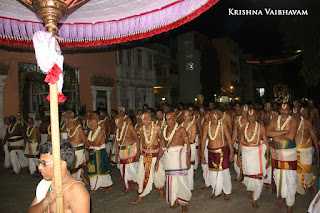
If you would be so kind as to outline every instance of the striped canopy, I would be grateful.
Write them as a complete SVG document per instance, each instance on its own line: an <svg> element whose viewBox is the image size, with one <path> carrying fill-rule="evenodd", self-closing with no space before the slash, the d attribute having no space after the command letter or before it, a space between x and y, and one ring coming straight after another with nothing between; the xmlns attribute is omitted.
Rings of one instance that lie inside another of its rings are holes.
<svg viewBox="0 0 320 213"><path fill-rule="evenodd" d="M68 6L68 10L64 16L60 19L58 26L58 35L64 39L60 42L60 46L69 48L76 47L83 47L107 45L139 39L148 37L173 29L190 21L197 17L218 2L220 0L92 0L88 1L82 0L59 0L65 2ZM0 44L9 45L15 45L32 46L32 38L34 33L38 31L45 31L44 24L33 8L27 5L32 5L32 0L24 0L25 4L19 1L13 0L0 0Z"/></svg>

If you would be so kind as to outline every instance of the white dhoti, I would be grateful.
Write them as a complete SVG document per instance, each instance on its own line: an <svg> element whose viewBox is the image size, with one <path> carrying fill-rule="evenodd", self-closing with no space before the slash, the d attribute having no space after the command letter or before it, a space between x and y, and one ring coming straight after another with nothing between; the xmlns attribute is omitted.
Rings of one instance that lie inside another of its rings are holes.
<svg viewBox="0 0 320 213"><path fill-rule="evenodd" d="M197 170L198 162L198 151L197 153L198 140L195 140L197 141L191 144L190 143L191 157L191 165L189 170L188 171L188 179L190 191L194 189L194 175L196 168Z"/></svg>
<svg viewBox="0 0 320 213"><path fill-rule="evenodd" d="M21 136L12 136L8 141L9 152L10 160L12 164L13 168L13 171L18 174L19 173L21 168L27 167L29 163L27 158L25 156L23 151L24 147L24 138Z"/></svg>
<svg viewBox="0 0 320 213"><path fill-rule="evenodd" d="M170 206L174 205L176 201L181 205L187 205L191 198L192 194L189 185L187 176L188 172L186 162L186 157L187 155L186 148L182 146L175 146L168 149L164 151L164 165L167 178L167 184L166 195L167 201Z"/></svg>
<svg viewBox="0 0 320 213"><path fill-rule="evenodd" d="M234 169L237 175L237 180L240 181L241 181L241 170L239 166L237 165L236 161L238 154L238 149L239 145L237 140L233 145L234 149L234 154L235 152L234 157L235 160L233 164L234 165Z"/></svg>
<svg viewBox="0 0 320 213"><path fill-rule="evenodd" d="M288 170L278 169L274 169L274 179L276 184L277 190L277 197L285 198L287 206L293 206L295 202L295 196L297 187L296 178L296 174L297 176L296 170ZM281 184L281 188L280 186Z"/></svg>
<svg viewBox="0 0 320 213"><path fill-rule="evenodd" d="M81 180L81 177L80 177L84 167L86 166L85 154L83 144L79 144L78 146L74 147L75 151L75 156L73 164L71 166L71 173L73 177L79 180Z"/></svg>
<svg viewBox="0 0 320 213"><path fill-rule="evenodd" d="M220 195L223 189L224 194L228 195L231 194L232 186L230 173L229 169L225 169L221 171L209 171L209 182L213 190L212 193L213 194L216 196Z"/></svg>
<svg viewBox="0 0 320 213"><path fill-rule="evenodd" d="M209 169L208 164L204 164L202 163L201 165L203 173L203 178L205 183L205 187L209 187L210 186L209 177ZM209 140L208 138L206 141L204 152L204 155L207 162L208 160L208 150L207 148Z"/></svg>
<svg viewBox="0 0 320 213"><path fill-rule="evenodd" d="M88 172L88 176L90 179L90 184L91 190L96 190L100 188L106 188L112 186L113 183L110 174L110 165L109 161L108 156L105 149L105 144L104 144L99 147L93 146L92 146L88 149L89 157L89 159L87 163Z"/></svg>
<svg viewBox="0 0 320 213"><path fill-rule="evenodd" d="M41 139L40 146L44 144L44 143L48 141L48 134L40 134Z"/></svg>
<svg viewBox="0 0 320 213"><path fill-rule="evenodd" d="M165 172L163 166L162 161L159 161L159 167L156 173L154 170L154 168L157 158L157 152L153 152L155 153L149 153L148 157L148 153L141 156L140 155L139 163L137 179L138 187L139 185L138 193L140 197L143 197L147 195L151 192L152 188L152 184L154 184L155 188L158 190L163 188L165 184L166 179L165 176Z"/></svg>
<svg viewBox="0 0 320 213"><path fill-rule="evenodd" d="M136 183L137 181L137 176L139 163L137 161L136 163L136 158L137 150L136 143L128 145L122 146L119 147L120 166L119 167L121 175L123 179L123 183L125 188L129 188L129 183Z"/></svg>
<svg viewBox="0 0 320 213"><path fill-rule="evenodd" d="M8 148L8 142L6 142L6 145L5 143L3 147L4 151L5 158L4 161L4 168L9 168L11 165L10 158L10 154Z"/></svg>
<svg viewBox="0 0 320 213"><path fill-rule="evenodd" d="M253 199L256 200L260 197L262 191L263 185L263 179L262 179L266 174L266 168L265 170L266 163L265 154L266 150L266 146L267 145L263 144L262 145L253 147L244 145L242 147L242 166L244 178L243 182L247 188L247 191L252 191L254 194Z"/></svg>
<svg viewBox="0 0 320 213"><path fill-rule="evenodd" d="M195 161L194 162L194 171L196 171L198 167L199 163L199 157L198 153L199 145L199 134L197 134L195 138L194 148L192 148L192 145L191 147L192 144L190 144L191 152L191 162ZM192 149L193 149L195 150L193 151Z"/></svg>
<svg viewBox="0 0 320 213"><path fill-rule="evenodd" d="M114 138L114 134L110 134L106 143L106 150L109 156L110 156L112 147L112 142Z"/></svg>
<svg viewBox="0 0 320 213"><path fill-rule="evenodd" d="M306 189L312 186L316 178L312 172L312 158L313 154L312 153L312 148L311 141L310 139L310 144L306 144L298 146L297 147L297 192L302 195L305 194ZM305 148L304 149L305 146L310 146Z"/></svg>
<svg viewBox="0 0 320 213"><path fill-rule="evenodd" d="M63 133L65 132L61 132L60 135L60 139L62 139L67 140L68 138L68 133L67 132Z"/></svg>
<svg viewBox="0 0 320 213"><path fill-rule="evenodd" d="M276 185L277 191L277 197L285 198L287 206L293 206L295 202L295 196L297 188L296 178L297 176L297 150L295 146L295 141L283 141L277 142L273 141L271 151L272 151L272 155L273 177Z"/></svg>
<svg viewBox="0 0 320 213"><path fill-rule="evenodd" d="M310 204L308 209L308 213L319 213L320 211L320 201L319 203L320 197L320 189Z"/></svg>
<svg viewBox="0 0 320 213"><path fill-rule="evenodd" d="M113 184L110 174L106 174L108 175L104 175L92 177L90 179L90 187L92 191L97 190L100 188L103 189L107 188L113 185Z"/></svg>
<svg viewBox="0 0 320 213"><path fill-rule="evenodd" d="M38 158L39 152L39 150L37 150L38 142L38 140L36 139L32 140L29 140L26 144L26 148L24 152L25 156L28 158L29 162L29 169L31 176L36 170L36 168L39 164Z"/></svg>

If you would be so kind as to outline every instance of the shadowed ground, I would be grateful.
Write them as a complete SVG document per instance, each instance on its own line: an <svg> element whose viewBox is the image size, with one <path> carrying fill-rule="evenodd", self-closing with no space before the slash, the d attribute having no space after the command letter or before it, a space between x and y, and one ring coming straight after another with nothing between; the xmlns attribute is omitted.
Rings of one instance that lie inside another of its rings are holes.
<svg viewBox="0 0 320 213"><path fill-rule="evenodd" d="M224 201L223 196L215 200L210 200L211 193L211 189L203 192L200 190L204 185L201 168L198 168L195 178L195 185L191 200L189 204L189 212L230 212L243 213L252 212L275 213L286 212L286 205L284 204L279 208L272 207L277 200L276 195L271 193L271 189L264 189L258 202L260 209L256 210L251 207L251 202L248 198L249 194L244 186L241 190L237 188L239 182L232 181L233 187L232 193L230 197L230 201ZM153 213L151 212L181 212L181 208L172 211L168 210L169 206L165 201L158 200L160 194L154 190L146 197L144 198L144 202L135 205L129 204L138 197L136 193L132 192L121 196L120 193L123 189L122 181L119 170L115 169L111 172L112 179L114 183L113 188L113 192L107 194L104 190L98 190L98 193L91 195L91 208L93 213L108 212ZM0 164L0 179L1 183L0 190L0 212L9 213L16 213L27 212L27 209L35 195L35 190L38 183L41 179L40 177L33 177L28 174L28 168L22 169L21 175L10 175L11 171L3 168L3 164ZM311 195L308 193L303 196L297 196L294 208L294 212L301 213L306 213L309 205L315 194ZM236 176L232 165L231 172L232 180ZM314 188L318 185L316 181Z"/></svg>

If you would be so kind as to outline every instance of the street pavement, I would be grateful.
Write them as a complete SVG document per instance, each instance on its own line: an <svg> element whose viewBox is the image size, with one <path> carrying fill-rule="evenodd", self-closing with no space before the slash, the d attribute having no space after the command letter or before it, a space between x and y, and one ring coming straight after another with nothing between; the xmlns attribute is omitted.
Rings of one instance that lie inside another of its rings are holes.
<svg viewBox="0 0 320 213"><path fill-rule="evenodd" d="M279 213L286 212L286 207L285 203L279 208L274 207L274 203L277 201L276 194L272 194L271 189L264 189L258 202L259 209L253 209L251 205L251 200L248 199L249 194L245 187L238 189L239 182L232 181L233 188L229 201L224 201L224 195L215 200L208 199L211 195L212 189L203 192L201 189L204 185L201 168L198 168L195 178L195 185L191 200L188 206L190 212L195 212L200 213L204 212L241 213L253 212L260 213ZM124 213L127 212L134 213L181 212L181 207L173 211L169 211L169 206L165 200L159 201L159 193L154 190L144 198L144 202L134 205L130 204L139 196L134 192L128 193L124 195L119 194L123 189L122 180L118 169L113 169L111 173L113 184L113 192L107 194L105 190L100 190L95 194L91 195L91 212L95 213L106 212ZM0 179L1 183L0 188L0 213L18 213L27 212L28 207L35 196L35 190L38 183L42 177L33 177L28 174L28 169L24 168L19 175L10 175L11 171L3 168L3 162L0 165ZM309 205L315 194L308 194L296 197L296 202L294 206L294 212L301 213L306 213ZM236 176L233 169L233 165L231 165L231 175L233 180ZM316 188L318 183L316 182L313 187Z"/></svg>

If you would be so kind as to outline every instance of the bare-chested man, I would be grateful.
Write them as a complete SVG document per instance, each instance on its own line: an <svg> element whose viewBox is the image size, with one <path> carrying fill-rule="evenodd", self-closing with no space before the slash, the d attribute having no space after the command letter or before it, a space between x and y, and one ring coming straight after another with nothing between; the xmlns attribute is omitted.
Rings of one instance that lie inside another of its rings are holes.
<svg viewBox="0 0 320 213"><path fill-rule="evenodd" d="M139 160L140 154L140 144L138 136L133 126L129 123L125 122L122 116L116 116L115 123L117 128L116 133L116 159L118 164L120 161L120 172L122 177L125 190L121 193L123 194L131 191L130 183L135 183L135 187L137 191L137 170L138 165L137 161Z"/></svg>
<svg viewBox="0 0 320 213"><path fill-rule="evenodd" d="M82 182L77 180L71 176L70 172L68 171L68 167L72 164L74 156L74 150L70 143L65 140L61 140L60 143L61 168L62 182L62 186L55 186L53 176L53 171L52 142L47 142L40 146L40 163L38 168L43 178L37 186L36 191L36 195L31 204L28 210L29 213L50 212L57 212L56 208L55 199L59 197L63 196L64 206L64 213L90 213L90 197L88 192Z"/></svg>
<svg viewBox="0 0 320 213"><path fill-rule="evenodd" d="M198 145L198 140L196 140L197 129L196 125L192 119L192 112L188 110L183 111L184 121L181 125L186 131L190 146L191 154L191 165L189 170L188 171L188 179L190 190L193 191L194 187L194 169L195 163L198 159L198 153L197 149ZM193 117L195 117L194 114Z"/></svg>
<svg viewBox="0 0 320 213"><path fill-rule="evenodd" d="M180 125L184 120L183 110L182 112L178 106L177 105L174 109L174 112L177 118L177 123Z"/></svg>
<svg viewBox="0 0 320 213"><path fill-rule="evenodd" d="M266 132L266 136L272 138L272 140L269 145L270 145L272 154L271 153L272 159L273 175L277 190L277 196L281 198L276 204L276 206L280 206L285 200L288 207L288 212L292 212L294 210L292 208L295 202L295 196L297 188L296 178L297 174L297 152L295 138L297 132L298 126L296 119L294 119L289 115L290 107L288 104L282 104L280 110L280 116L270 121Z"/></svg>
<svg viewBox="0 0 320 213"><path fill-rule="evenodd" d="M234 128L232 136L232 140L235 154L234 159L241 158L241 152L239 156L239 154L238 149L241 137L243 133L243 130L245 126L248 122L248 116L249 106L247 105L243 105L241 109L241 115L237 117L237 118L234 122ZM237 176L236 180L240 181L241 183L242 179L242 175L241 160L239 164L235 162L234 164L234 168L237 174ZM241 188L244 184L242 183L237 187Z"/></svg>
<svg viewBox="0 0 320 213"><path fill-rule="evenodd" d="M138 131L143 124L142 121L142 116L143 112L140 108L138 111L137 109L137 112L135 116L136 116L136 123L134 127L137 132L137 133L139 137L139 133Z"/></svg>
<svg viewBox="0 0 320 213"><path fill-rule="evenodd" d="M105 189L103 188L108 188L108 192L112 191L112 185L113 183L111 179L110 172L110 164L109 160L108 155L105 148L106 144L105 143L105 133L98 124L96 119L93 118L89 120L88 128L89 126L90 130L88 134L86 143L86 147L88 147L87 152L87 159L88 177L90 178L91 194L96 192L99 188Z"/></svg>
<svg viewBox="0 0 320 213"><path fill-rule="evenodd" d="M157 160L155 167L155 171L158 171L160 164L160 160L163 154L164 167L167 178L166 182L167 186L166 197L168 203L171 207L172 210L176 208L180 205L182 205L182 212L188 212L187 206L191 198L192 194L190 189L188 185L188 179L187 175L191 165L190 161L191 157L190 144L188 139L187 134L184 128L178 125L175 114L172 112L166 113L166 125L163 130L162 135L160 142L161 144Z"/></svg>
<svg viewBox="0 0 320 213"><path fill-rule="evenodd" d="M98 122L98 126L100 126L102 131L104 131L105 135L106 133L106 125L105 120L101 120L100 117L100 113L97 109L96 111L93 111L91 117L91 118L96 120Z"/></svg>
<svg viewBox="0 0 320 213"><path fill-rule="evenodd" d="M27 140L26 145L24 149L24 153L25 155L29 160L29 170L31 175L35 175L34 174L39 163L38 158L40 143L40 134L39 129L38 127L34 125L34 121L33 118L28 118L27 123L28 123L28 127L26 131Z"/></svg>
<svg viewBox="0 0 320 213"><path fill-rule="evenodd" d="M48 141L48 128L50 124L49 121L50 123L50 118L47 116L46 116L42 118L42 121L39 127L40 135L41 139L40 144L40 146L46 142Z"/></svg>
<svg viewBox="0 0 320 213"><path fill-rule="evenodd" d="M161 131L160 126L156 125L155 123L151 121L151 117L150 113L144 113L142 116L142 121L143 125L139 129L140 141L142 149L141 151L142 155L140 156L138 169L137 182L139 187L138 192L139 198L135 201L131 203L135 204L143 201L143 197L144 197L150 193L152 189L152 184L154 183L156 190L160 192L160 196L159 200L163 200L165 198L163 188L165 184L165 173L161 162L157 171L155 172L154 168L157 158L160 146L159 142Z"/></svg>
<svg viewBox="0 0 320 213"><path fill-rule="evenodd" d="M209 169L208 164L201 163L201 165L203 173L203 177L205 184L205 186L200 190L203 191L204 191L210 188L209 173ZM210 111L206 111L204 117L203 124L201 121L201 125L202 131L204 127L210 120ZM204 155L207 160L208 158L208 150L207 148L209 140L207 137L206 143L204 147ZM201 147L202 145L200 141L200 143L200 153L201 151Z"/></svg>
<svg viewBox="0 0 320 213"><path fill-rule="evenodd" d="M317 137L317 139L319 139L320 131L320 126L319 111L316 107L315 109L315 105L313 100L310 100L309 99L308 104L310 115L311 122L314 129L315 133Z"/></svg>
<svg viewBox="0 0 320 213"><path fill-rule="evenodd" d="M7 130L4 140L4 145L7 141L8 143L8 147L10 159L10 161L13 167L13 171L17 174L19 174L21 168L27 167L28 165L28 160L25 156L23 150L25 146L25 143L27 139L26 137L24 128L17 122L16 121L16 117L12 115L9 118L10 124Z"/></svg>
<svg viewBox="0 0 320 213"><path fill-rule="evenodd" d="M118 107L118 112L119 116L122 116L124 120L127 124L131 124L132 126L132 121L128 115L127 116L126 111L124 107Z"/></svg>
<svg viewBox="0 0 320 213"><path fill-rule="evenodd" d="M250 109L248 113L248 123L244 127L244 131L241 132L241 137L239 147L239 151L241 154L242 160L238 154L237 161L238 166L240 166L240 162L242 161L242 165L244 178L243 182L247 188L247 191L251 192L250 199L252 199L252 204L254 208L259 208L257 201L261 194L263 187L263 178L266 174L266 169L269 165L269 149L267 139L265 133L265 127L256 121L256 109ZM265 153L267 153L267 160L265 157Z"/></svg>
<svg viewBox="0 0 320 213"><path fill-rule="evenodd" d="M157 110L159 111L156 111L156 120L157 118L156 123L159 127L160 126L161 131L164 127L165 125L165 118L163 116L163 112L161 110Z"/></svg>
<svg viewBox="0 0 320 213"><path fill-rule="evenodd" d="M73 118L69 118L65 120L67 128L68 138L69 143L74 147L75 151L75 156L74 161L71 166L70 169L72 176L79 180L83 179L83 182L87 185L89 184L85 177L84 178L83 169L86 165L84 144L86 143L86 137L80 123L76 125L76 123Z"/></svg>
<svg viewBox="0 0 320 213"><path fill-rule="evenodd" d="M264 125L264 126L268 126L271 120L277 117L278 117L279 113L275 111L272 110L272 107L270 102L267 102L264 107L265 112L262 116L262 118L261 118Z"/></svg>
<svg viewBox="0 0 320 213"><path fill-rule="evenodd" d="M230 116L225 112L224 113L224 108L222 107L218 107L217 109L217 113L219 117L219 120L221 120L221 122L227 125L229 132L233 131L232 130L232 120Z"/></svg>
<svg viewBox="0 0 320 213"><path fill-rule="evenodd" d="M60 129L60 138L64 140L67 140L68 137L67 132L67 128L65 122L66 119L69 118L74 118L74 115L72 111L66 111L68 112L63 112L61 115L61 120L59 125ZM51 123L50 125L50 138L48 138L49 142L51 139Z"/></svg>
<svg viewBox="0 0 320 213"><path fill-rule="evenodd" d="M319 146L317 142L317 138L313 129L312 125L310 121L306 120L302 117L300 117L300 110L297 108L293 108L293 116L299 124L297 132L295 139L297 146L297 186L298 184L297 192L302 195L305 194L306 189L309 188L309 190L312 194L315 191L312 187L316 177L312 174L312 158L313 154L312 149L312 141L314 145L316 152L316 156L320 155L319 154ZM303 109L306 110L308 109Z"/></svg>
<svg viewBox="0 0 320 213"><path fill-rule="evenodd" d="M234 158L234 152L228 126L220 120L217 111L212 111L210 114L210 121L204 126L202 142L201 143L201 159L203 164L208 164L209 168L209 178L210 184L213 190L212 194L211 199L216 199L221 195L222 189L225 194L225 200L230 200L229 196L231 193L232 188L230 172L229 169L230 163L232 163ZM204 151L205 146L207 138L209 138L208 147L208 159L205 158Z"/></svg>

